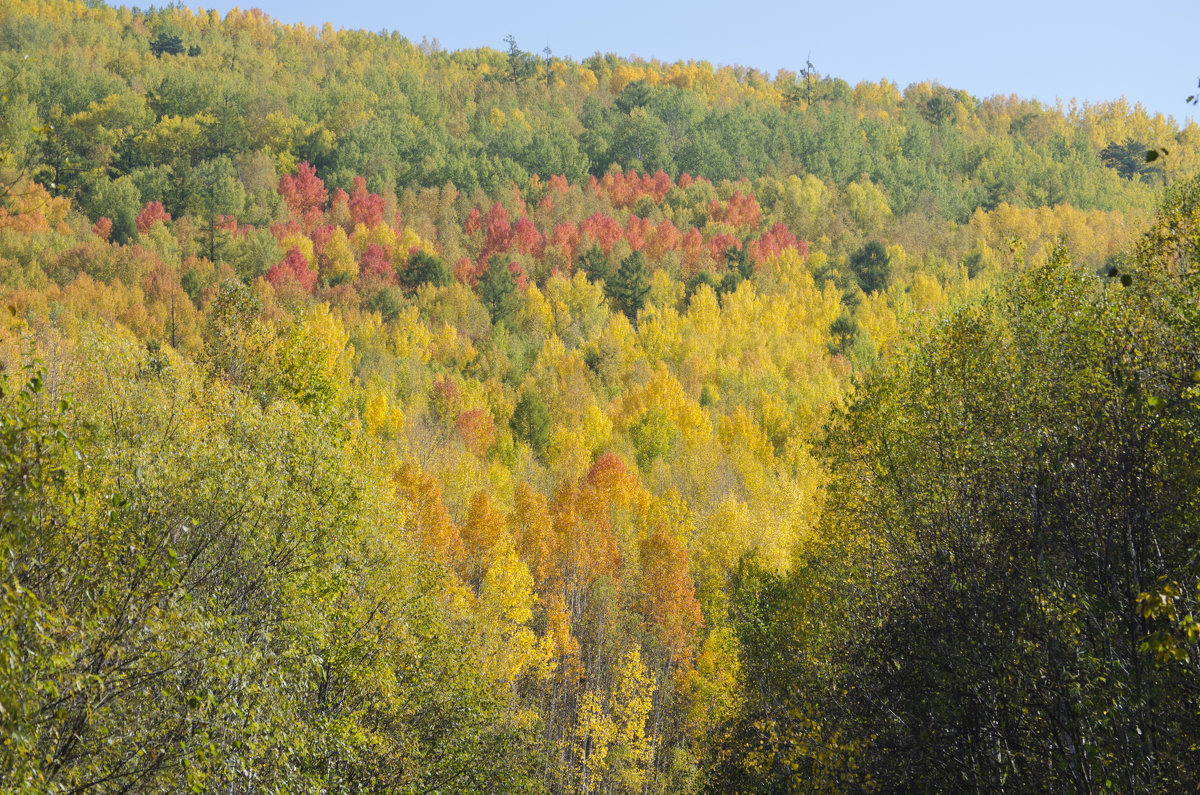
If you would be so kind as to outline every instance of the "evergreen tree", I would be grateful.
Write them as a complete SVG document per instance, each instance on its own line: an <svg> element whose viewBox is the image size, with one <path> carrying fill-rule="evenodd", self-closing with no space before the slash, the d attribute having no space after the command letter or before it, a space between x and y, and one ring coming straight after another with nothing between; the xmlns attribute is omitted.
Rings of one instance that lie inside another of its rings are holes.
<svg viewBox="0 0 1200 795"><path fill-rule="evenodd" d="M636 321L637 314L644 304L650 290L648 270L644 255L641 251L635 251L622 260L619 268L607 290L608 295L616 307L632 320Z"/></svg>
<svg viewBox="0 0 1200 795"><path fill-rule="evenodd" d="M886 289L890 276L890 259L883 245L877 241L870 241L850 257L849 264L862 290L867 293L873 293Z"/></svg>
<svg viewBox="0 0 1200 795"><path fill-rule="evenodd" d="M527 389L521 396L516 405L510 422L510 426L516 438L529 444L534 451L540 453L549 442L551 420L548 409L536 392Z"/></svg>
<svg viewBox="0 0 1200 795"><path fill-rule="evenodd" d="M592 282L609 281L611 277L611 264L599 245L594 244L581 255L579 261L579 267Z"/></svg>
<svg viewBox="0 0 1200 795"><path fill-rule="evenodd" d="M479 295L488 312L493 324L498 324L505 320L516 309L518 301L516 282L503 254L495 254L489 260L488 268L481 277L479 283Z"/></svg>
<svg viewBox="0 0 1200 795"><path fill-rule="evenodd" d="M408 260L407 267L398 274L399 281L404 288L410 292L414 292L423 284L432 284L436 286L445 286L451 282L451 275L444 261L440 258L419 249Z"/></svg>

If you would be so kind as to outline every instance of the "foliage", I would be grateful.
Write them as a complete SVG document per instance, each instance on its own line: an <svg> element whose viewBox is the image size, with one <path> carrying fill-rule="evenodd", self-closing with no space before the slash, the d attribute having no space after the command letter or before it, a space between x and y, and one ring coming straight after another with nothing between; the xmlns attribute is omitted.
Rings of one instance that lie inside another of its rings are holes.
<svg viewBox="0 0 1200 795"><path fill-rule="evenodd" d="M0 174L0 361L8 378L0 410L4 563L0 661L1 786L19 791L140 790L687 792L813 789L1185 788L1194 701L1196 577L1187 539L1194 333L1195 189L1178 188L1137 253L1127 253L1164 181L1124 176L1104 161L1127 142L1170 153L1154 166L1175 185L1199 164L1195 125L1180 127L1120 102L1064 111L930 85L846 84L807 67L799 74L596 56L583 62L519 49L445 52L391 35L284 25L256 11L141 10L57 1L17 5L3 20ZM1077 265L1053 253L1067 239Z"/></svg>
<svg viewBox="0 0 1200 795"><path fill-rule="evenodd" d="M1047 264L1026 274L994 302L953 313L914 350L871 378L827 439L833 481L818 543L797 549L796 568L787 580L754 573L740 587L740 629L751 672L744 716L729 733L719 769L728 781L789 782L786 786L936 790L971 788L1175 790L1191 778L1196 709L1194 632L1174 604L1195 550L1191 519L1195 497L1194 414L1184 383L1200 355L1198 328L1180 309L1194 301L1195 277L1153 241L1176 241L1190 251L1195 206L1184 200L1164 211L1174 219L1152 232L1128 286L1080 271L1061 249ZM1145 592L1157 580L1159 596Z"/></svg>

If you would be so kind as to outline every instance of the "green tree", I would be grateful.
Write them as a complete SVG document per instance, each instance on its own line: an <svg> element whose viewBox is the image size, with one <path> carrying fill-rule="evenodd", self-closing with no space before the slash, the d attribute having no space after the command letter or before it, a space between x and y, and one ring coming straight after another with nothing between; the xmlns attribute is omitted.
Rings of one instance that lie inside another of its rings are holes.
<svg viewBox="0 0 1200 795"><path fill-rule="evenodd" d="M440 258L423 250L418 250L409 257L406 267L398 275L399 283L410 293L414 293L422 284L430 284L436 286L445 286L451 283L452 277L444 261Z"/></svg>
<svg viewBox="0 0 1200 795"><path fill-rule="evenodd" d="M890 277L890 259L882 243L875 241L871 241L852 254L849 260L849 265L862 290L867 293L879 292L887 288Z"/></svg>
<svg viewBox="0 0 1200 795"><path fill-rule="evenodd" d="M632 321L636 322L637 314L643 306L650 292L649 274L644 254L639 250L631 253L621 261L619 268L606 288L608 296L618 310L624 313Z"/></svg>
<svg viewBox="0 0 1200 795"><path fill-rule="evenodd" d="M594 283L607 282L611 279L612 271L611 263L598 244L592 244L579 258L578 268Z"/></svg>
<svg viewBox="0 0 1200 795"><path fill-rule="evenodd" d="M176 35L165 32L159 32L152 40L150 44L150 50L158 59L165 55L179 55L183 53L184 49L181 37Z"/></svg>
<svg viewBox="0 0 1200 795"><path fill-rule="evenodd" d="M799 550L781 598L777 586L750 588L738 609L748 666L773 666L782 644L791 644L785 675L747 679L747 712L729 736L763 749L727 774L794 787L942 791L959 787L1076 790L1107 784L1121 790L1172 791L1191 778L1185 740L1195 734L1200 695L1192 685L1195 638L1178 657L1169 651L1156 663L1145 605L1164 602L1144 593L1147 583L1194 577L1190 505L1200 490L1194 465L1195 404L1176 385L1200 358L1200 325L1182 320L1177 308L1197 286L1172 274L1178 247L1197 226L1177 221L1149 239L1175 238L1161 255L1141 254L1138 275L1125 288L1078 268L1059 250L1047 265L1023 276L992 304L962 309L942 323L926 343L873 375L824 443L832 478L819 534L833 545Z"/></svg>
<svg viewBox="0 0 1200 795"><path fill-rule="evenodd" d="M519 303L516 280L510 268L507 255L498 252L489 259L488 266L480 278L478 288L480 298L486 309L493 324L504 323L515 311Z"/></svg>
<svg viewBox="0 0 1200 795"><path fill-rule="evenodd" d="M541 454L549 442L552 422L548 409L536 391L527 388L522 393L514 409L510 422L510 426L516 438L529 444L535 453Z"/></svg>

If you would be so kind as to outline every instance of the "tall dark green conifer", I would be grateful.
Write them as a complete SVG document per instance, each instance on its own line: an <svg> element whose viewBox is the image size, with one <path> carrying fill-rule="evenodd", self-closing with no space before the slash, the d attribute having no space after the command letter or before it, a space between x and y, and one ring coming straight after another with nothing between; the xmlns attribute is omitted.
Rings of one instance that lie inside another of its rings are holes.
<svg viewBox="0 0 1200 795"><path fill-rule="evenodd" d="M487 309L493 324L498 324L505 320L516 308L518 300L516 282L504 254L495 254L489 260L488 268L481 277L478 286L480 298Z"/></svg>
<svg viewBox="0 0 1200 795"><path fill-rule="evenodd" d="M615 306L632 320L636 322L637 314L644 304L650 291L649 274L644 255L641 251L634 251L622 260L619 268L607 289L608 296Z"/></svg>

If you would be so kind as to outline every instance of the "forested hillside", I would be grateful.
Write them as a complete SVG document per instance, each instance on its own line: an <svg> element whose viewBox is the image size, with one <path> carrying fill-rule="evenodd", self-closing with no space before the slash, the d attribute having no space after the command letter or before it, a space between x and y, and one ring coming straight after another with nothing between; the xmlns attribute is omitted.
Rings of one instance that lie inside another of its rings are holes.
<svg viewBox="0 0 1200 795"><path fill-rule="evenodd" d="M1060 790L1174 791L1194 785L1197 760L1196 477L1200 132L1124 104L1050 109L1014 98L978 98L938 85L849 84L809 69L797 74L596 56L582 62L519 49L447 52L399 36L282 25L255 11L134 10L54 0L0 8L0 578L0 786L18 792L139 791L650 792Z"/></svg>

